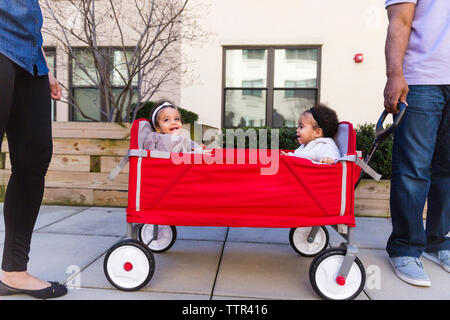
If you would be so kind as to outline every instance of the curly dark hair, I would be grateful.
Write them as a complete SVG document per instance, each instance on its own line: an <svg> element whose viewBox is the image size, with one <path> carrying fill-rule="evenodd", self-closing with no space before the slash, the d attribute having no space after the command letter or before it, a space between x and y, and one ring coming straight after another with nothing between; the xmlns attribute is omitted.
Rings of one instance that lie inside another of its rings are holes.
<svg viewBox="0 0 450 320"><path fill-rule="evenodd" d="M323 132L323 136L326 137L335 138L336 134L337 134L339 121L336 112L327 106L323 104L316 104L310 109L304 112L310 113L313 117L316 123L315 128L320 127Z"/></svg>

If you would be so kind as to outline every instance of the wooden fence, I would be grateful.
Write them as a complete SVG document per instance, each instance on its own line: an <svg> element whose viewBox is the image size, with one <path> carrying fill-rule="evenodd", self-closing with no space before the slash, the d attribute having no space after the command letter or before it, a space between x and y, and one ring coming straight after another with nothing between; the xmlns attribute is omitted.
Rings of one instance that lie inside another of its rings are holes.
<svg viewBox="0 0 450 320"><path fill-rule="evenodd" d="M127 207L128 171L128 164L112 183L107 179L108 175L128 150L129 144L129 125L120 125L113 123L94 123L54 122L53 127L53 156L47 175L43 203L48 204L90 206ZM389 197L390 181L376 182L372 180L363 180L356 191L355 212L357 216L389 216ZM3 201L5 190L10 174L10 166L7 142L5 138L2 145L0 160L0 201Z"/></svg>
<svg viewBox="0 0 450 320"><path fill-rule="evenodd" d="M43 202L45 204L77 205L88 206L126 206L128 183L127 167L123 170L112 183L107 178L109 173L126 153L129 147L129 126L123 126L113 123L87 123L65 122L53 122L53 156L46 177L46 185ZM10 175L10 166L7 142L5 138L2 145L2 164L0 171L0 199L4 196L5 187Z"/></svg>

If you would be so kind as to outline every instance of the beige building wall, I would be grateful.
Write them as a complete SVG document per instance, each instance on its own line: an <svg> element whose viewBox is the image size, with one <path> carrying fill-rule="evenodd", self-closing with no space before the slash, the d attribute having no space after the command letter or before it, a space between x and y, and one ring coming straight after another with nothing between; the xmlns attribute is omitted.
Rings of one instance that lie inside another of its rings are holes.
<svg viewBox="0 0 450 320"><path fill-rule="evenodd" d="M180 85L176 84L162 89L159 97L170 99L182 106L199 114L199 121L217 127L222 127L222 64L223 46L239 45L243 46L252 45L275 46L292 45L321 45L320 85L319 100L337 110L339 118L354 123L376 122L383 108L383 90L385 82L385 68L384 47L387 25L387 19L383 0L346 0L342 1L330 0L283 0L279 1L267 0L192 0L190 5L198 8L199 21L203 30L209 33L208 39L200 43L182 43L181 48L182 61L187 61L184 66ZM69 59L57 43L53 43L50 37L44 34L44 45L57 47L57 78L68 88ZM56 115L58 121L68 121L69 113L67 103L58 102ZM356 64L352 59L356 53L364 53L364 61ZM114 46L114 36L107 43Z"/></svg>
<svg viewBox="0 0 450 320"><path fill-rule="evenodd" d="M223 46L238 45L322 45L320 85L320 102L326 103L337 111L340 119L350 121L355 124L369 122L376 122L383 108L383 90L385 82L385 69L384 46L387 28L387 19L383 1L375 0L347 0L343 1L329 0L284 0L280 1L264 0L236 0L218 1L196 0L195 5L202 4L207 7L200 23L211 34L208 43L183 45L181 54L186 57L195 58L195 62L187 66L191 70L194 83L181 87L181 105L186 107L199 114L201 123L221 127L222 99L222 54ZM354 63L353 58L356 53L364 53L363 63Z"/></svg>

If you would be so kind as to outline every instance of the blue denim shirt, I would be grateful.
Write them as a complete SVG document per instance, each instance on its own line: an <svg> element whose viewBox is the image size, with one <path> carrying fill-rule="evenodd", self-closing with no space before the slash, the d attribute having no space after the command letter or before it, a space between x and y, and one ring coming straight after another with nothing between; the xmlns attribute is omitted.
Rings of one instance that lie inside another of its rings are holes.
<svg viewBox="0 0 450 320"><path fill-rule="evenodd" d="M37 76L45 75L49 72L42 50L43 39L41 32L43 21L42 15L38 0L0 0L0 52L33 75L35 66L37 67Z"/></svg>

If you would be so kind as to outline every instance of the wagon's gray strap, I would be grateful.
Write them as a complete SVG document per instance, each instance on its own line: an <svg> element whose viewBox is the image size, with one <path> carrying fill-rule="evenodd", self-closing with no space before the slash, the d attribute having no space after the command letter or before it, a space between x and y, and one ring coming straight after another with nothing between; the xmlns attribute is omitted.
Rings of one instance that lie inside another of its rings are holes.
<svg viewBox="0 0 450 320"><path fill-rule="evenodd" d="M109 180L112 181L114 180L126 164L128 161L128 154L124 156L119 163L111 172L108 177Z"/></svg>
<svg viewBox="0 0 450 320"><path fill-rule="evenodd" d="M152 150L150 153L150 157L153 158L157 158L170 159L171 154L169 153L171 152L162 151Z"/></svg>
<svg viewBox="0 0 450 320"><path fill-rule="evenodd" d="M143 149L131 149L133 150L129 150L127 154L123 157L119 163L112 171L107 178L111 181L113 181L122 170L124 168L128 161L130 156L148 157L148 151Z"/></svg>
<svg viewBox="0 0 450 320"><path fill-rule="evenodd" d="M148 151L144 149L132 149L128 151L128 157L132 156L147 157L148 155Z"/></svg>
<svg viewBox="0 0 450 320"><path fill-rule="evenodd" d="M339 161L348 161L356 163L360 168L375 180L378 181L383 177L374 170L365 162L356 155L347 155L336 160Z"/></svg>

